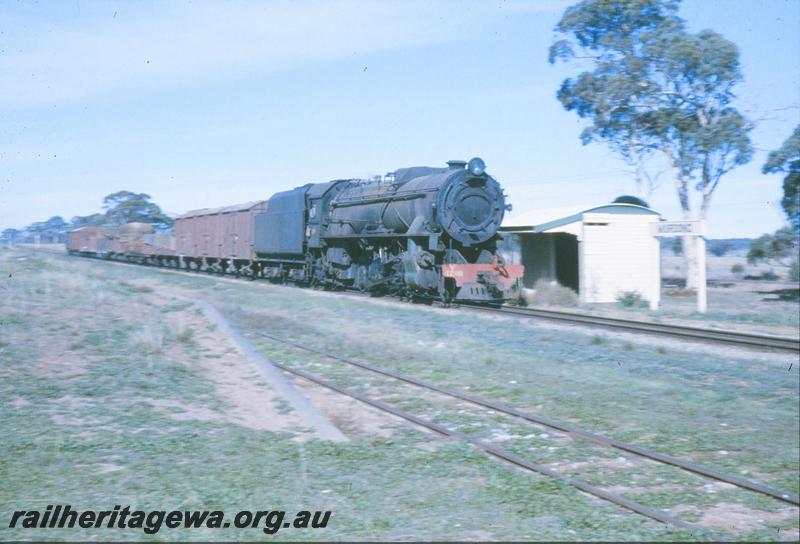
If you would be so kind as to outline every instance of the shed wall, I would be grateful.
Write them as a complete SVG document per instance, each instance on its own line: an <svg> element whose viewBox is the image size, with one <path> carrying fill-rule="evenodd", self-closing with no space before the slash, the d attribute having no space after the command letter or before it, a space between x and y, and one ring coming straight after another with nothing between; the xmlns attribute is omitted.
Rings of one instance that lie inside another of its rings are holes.
<svg viewBox="0 0 800 544"><path fill-rule="evenodd" d="M619 295L627 291L637 291L652 304L660 302L660 257L658 240L650 234L650 225L654 220L654 215L630 215L585 213L583 217L582 232L580 247L581 301L586 302L615 302Z"/></svg>

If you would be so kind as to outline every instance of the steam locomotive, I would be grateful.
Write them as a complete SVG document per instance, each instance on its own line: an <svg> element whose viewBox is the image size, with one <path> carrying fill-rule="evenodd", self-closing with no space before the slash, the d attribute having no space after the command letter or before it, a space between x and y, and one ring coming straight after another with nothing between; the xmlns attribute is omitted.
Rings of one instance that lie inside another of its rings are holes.
<svg viewBox="0 0 800 544"><path fill-rule="evenodd" d="M484 161L477 157L469 161L449 161L444 168L421 167L401 168L378 180L340 180L303 186L274 194L268 201L218 209L189 212L176 220L176 241L154 245L152 238L103 243L103 239L120 239L119 235L101 229L73 231L68 241L69 252L185 269L261 277L280 282L290 282L335 289L348 289L448 301L501 301L519 298L523 266L505 263L498 250L498 230L508 206L499 183L487 173ZM143 230L122 227L128 233ZM96 235L98 243L85 242Z"/></svg>

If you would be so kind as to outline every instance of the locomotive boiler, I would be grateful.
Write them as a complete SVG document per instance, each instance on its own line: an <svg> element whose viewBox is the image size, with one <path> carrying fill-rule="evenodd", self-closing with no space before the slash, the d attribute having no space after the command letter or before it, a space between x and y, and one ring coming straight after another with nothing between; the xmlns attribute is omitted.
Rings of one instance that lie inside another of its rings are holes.
<svg viewBox="0 0 800 544"><path fill-rule="evenodd" d="M354 288L359 290L447 300L498 301L518 298L522 266L505 264L497 251L498 230L508 206L500 184L487 173L484 162L478 157L468 161L449 161L446 168L414 167L400 169L378 180L340 180L319 184L310 184L273 195L269 200L266 211L256 216L254 247L262 275L277 280L294 281L335 288Z"/></svg>

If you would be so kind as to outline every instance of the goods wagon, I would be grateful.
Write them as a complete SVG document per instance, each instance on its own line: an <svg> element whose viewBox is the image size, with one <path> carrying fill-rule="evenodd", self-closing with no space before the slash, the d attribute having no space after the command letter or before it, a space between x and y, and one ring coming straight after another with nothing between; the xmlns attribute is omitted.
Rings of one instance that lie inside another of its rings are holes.
<svg viewBox="0 0 800 544"><path fill-rule="evenodd" d="M104 229L100 227L88 226L73 230L68 233L66 246L67 250L70 254L93 253L97 253L100 249L101 241L104 237Z"/></svg>
<svg viewBox="0 0 800 544"><path fill-rule="evenodd" d="M161 260L175 255L175 245L174 236L169 234L155 233L152 225L143 223L128 223L120 226L84 227L70 231L67 238L67 249L70 254L79 254L105 257L134 262L144 262L142 258L158 257L158 264L162 264Z"/></svg>
<svg viewBox="0 0 800 544"><path fill-rule="evenodd" d="M238 272L250 267L255 257L253 245L254 241L255 216L267 209L267 201L253 201L242 204L218 208L193 210L177 218L175 222L175 249L177 254L181 255L189 268L207 267L224 273L231 266Z"/></svg>
<svg viewBox="0 0 800 544"><path fill-rule="evenodd" d="M124 224L116 228L107 230L105 237L98 246L99 253L131 262L148 263L152 257L156 259L155 264L166 264L161 261L175 255L175 245L173 236L168 234L155 233L152 224L134 222Z"/></svg>

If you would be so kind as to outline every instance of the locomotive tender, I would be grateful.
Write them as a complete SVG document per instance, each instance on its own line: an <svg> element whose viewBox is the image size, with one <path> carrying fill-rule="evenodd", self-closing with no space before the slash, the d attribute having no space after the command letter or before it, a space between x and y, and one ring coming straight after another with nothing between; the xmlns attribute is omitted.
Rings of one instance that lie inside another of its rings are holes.
<svg viewBox="0 0 800 544"><path fill-rule="evenodd" d="M497 250L499 228L507 207L500 184L486 172L485 164L479 157L468 161L449 161L446 168L416 167L399 169L378 180L340 180L303 186L275 194L266 202L186 213L176 221L177 242L167 251L140 244L133 250L101 254L85 244L79 248L68 245L70 252L157 265L267 278L276 281L373 292L442 300L485 301L515 300L519 297L523 266L504 263Z"/></svg>

